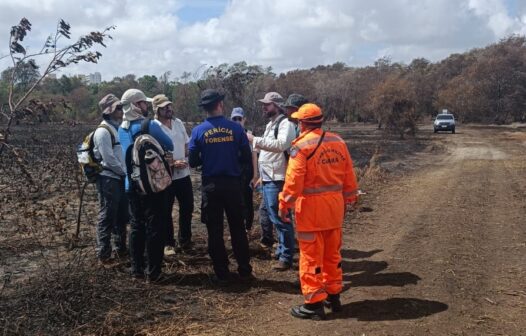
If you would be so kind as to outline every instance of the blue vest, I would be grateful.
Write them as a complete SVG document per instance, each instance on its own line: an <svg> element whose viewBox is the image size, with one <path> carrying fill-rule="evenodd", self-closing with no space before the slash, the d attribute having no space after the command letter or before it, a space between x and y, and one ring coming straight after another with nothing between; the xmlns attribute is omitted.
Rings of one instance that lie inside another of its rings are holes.
<svg viewBox="0 0 526 336"><path fill-rule="evenodd" d="M130 127L126 129L119 127L118 133L127 170L130 170L131 156L131 152L133 148L134 138L141 130L141 124L144 119L130 121ZM149 126L149 134L155 138L163 148L166 151L173 151L173 142L164 132L159 125L151 120ZM127 171L125 182L125 187L126 191L130 191L131 186L129 176L132 172Z"/></svg>

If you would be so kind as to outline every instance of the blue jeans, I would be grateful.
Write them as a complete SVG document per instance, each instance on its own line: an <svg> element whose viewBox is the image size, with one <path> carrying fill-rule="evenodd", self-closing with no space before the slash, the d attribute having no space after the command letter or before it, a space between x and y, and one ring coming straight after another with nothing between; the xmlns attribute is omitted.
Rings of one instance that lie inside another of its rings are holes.
<svg viewBox="0 0 526 336"><path fill-rule="evenodd" d="M290 264L292 265L295 245L294 230L292 223L285 223L279 218L278 211L278 195L282 190L284 183L283 181L272 181L270 182L263 182L263 197L265 204L265 209L268 215L268 217L276 229L278 241L278 246L276 250L276 255L280 261Z"/></svg>
<svg viewBox="0 0 526 336"><path fill-rule="evenodd" d="M272 247L275 242L274 235L274 226L270 220L268 212L266 206L264 197L262 195L262 198L259 210L259 220L262 231L261 238L261 243L268 247ZM262 188L261 191L262 193Z"/></svg>
<svg viewBox="0 0 526 336"><path fill-rule="evenodd" d="M99 258L103 260L111 257L112 250L111 241L113 237L114 249L119 253L126 251L126 224L129 220L128 203L127 197L124 190L124 181L105 176L99 175L96 183L99 201L99 215L97 227L97 254Z"/></svg>

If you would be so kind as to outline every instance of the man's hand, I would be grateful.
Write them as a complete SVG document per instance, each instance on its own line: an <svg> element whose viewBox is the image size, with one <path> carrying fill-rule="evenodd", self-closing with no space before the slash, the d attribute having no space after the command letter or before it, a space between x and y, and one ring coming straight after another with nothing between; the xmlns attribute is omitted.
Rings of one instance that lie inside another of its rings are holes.
<svg viewBox="0 0 526 336"><path fill-rule="evenodd" d="M254 177L251 181L250 183L253 189L255 190L262 182L261 178Z"/></svg>
<svg viewBox="0 0 526 336"><path fill-rule="evenodd" d="M254 136L252 133L248 133L246 134L249 141L251 143L253 142Z"/></svg>
<svg viewBox="0 0 526 336"><path fill-rule="evenodd" d="M177 169L184 169L184 168L188 167L188 163L184 160L175 160L173 166Z"/></svg>
<svg viewBox="0 0 526 336"><path fill-rule="evenodd" d="M281 209L281 207L278 211L278 214L281 220L285 223L289 223L291 222L289 214L290 214L290 209Z"/></svg>

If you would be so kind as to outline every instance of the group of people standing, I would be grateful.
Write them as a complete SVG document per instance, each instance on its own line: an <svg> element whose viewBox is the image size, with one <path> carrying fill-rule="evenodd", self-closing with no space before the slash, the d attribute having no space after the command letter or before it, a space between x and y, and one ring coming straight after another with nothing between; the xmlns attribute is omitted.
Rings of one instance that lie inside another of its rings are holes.
<svg viewBox="0 0 526 336"><path fill-rule="evenodd" d="M339 295L342 289L341 255L341 231L346 205L357 203L358 191L352 161L345 142L338 135L322 130L323 114L319 107L298 94L291 94L286 101L277 92L269 92L260 101L263 112L269 121L262 136L256 136L244 128L245 116L242 107L234 108L229 118L225 118L224 95L217 90L207 89L202 92L198 104L207 114L206 119L193 129L189 138L182 121L175 117L172 102L162 94L149 99L139 89L128 89L120 99L110 93L99 102L104 119L94 134L94 152L104 168L97 180L100 208L97 230L97 254L102 263L110 262L112 255L111 236L117 258L126 256L126 222L130 222L129 248L132 277L152 283L161 282L165 277L161 270L164 254L174 253L176 246L184 251L191 251L193 245L191 227L193 208L193 194L189 168L201 167L201 220L206 226L208 234L208 250L214 270L213 282L219 285L229 284L233 279L223 237L225 213L228 222L233 253L237 263L237 278L244 283L255 280L251 264L247 232L251 229L254 216L253 191L261 185L262 197L260 209L261 245L269 249L275 248L273 270L284 271L292 267L297 237L300 251L299 269L304 304L293 307L290 313L297 318L325 319L324 305L335 311L341 310ZM167 160L172 170L172 185L163 191L145 195L137 191L131 178L131 152L135 138L145 132L154 137L169 155ZM178 245L174 236L172 209L176 198L179 204L179 222ZM148 120L148 109L151 102L154 118Z"/></svg>

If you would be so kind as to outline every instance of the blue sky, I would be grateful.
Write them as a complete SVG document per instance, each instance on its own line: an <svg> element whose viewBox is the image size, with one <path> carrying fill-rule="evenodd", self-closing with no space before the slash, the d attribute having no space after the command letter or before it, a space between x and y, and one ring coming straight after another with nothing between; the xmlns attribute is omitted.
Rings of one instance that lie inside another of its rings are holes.
<svg viewBox="0 0 526 336"><path fill-rule="evenodd" d="M227 4L227 0L220 0L204 1L196 0L192 1L190 0L188 1L184 1L181 8L175 13L181 20L185 25L193 24L200 21L205 21L215 17L219 17L223 13L225 9Z"/></svg>
<svg viewBox="0 0 526 336"><path fill-rule="evenodd" d="M107 47L99 50L103 55L99 64L81 64L67 69L68 74L100 72L106 80L132 73L138 76L146 74L160 75L169 71L174 79L184 72L191 72L224 63L246 62L273 68L277 73L341 62L354 66L372 65L379 57L390 57L392 61L408 63L415 58L426 58L432 61L439 61L452 54L486 46L510 35L526 33L526 1L510 0L323 0L159 0L147 2L140 0L100 0L87 2L80 0L1 0L0 6L0 46L0 55L6 55L10 28L22 17L27 17L33 24L33 30L25 42L28 49L35 50L54 29L58 20L62 18L71 24L74 37L112 25L117 26ZM1 59L0 68L9 67L9 59Z"/></svg>

